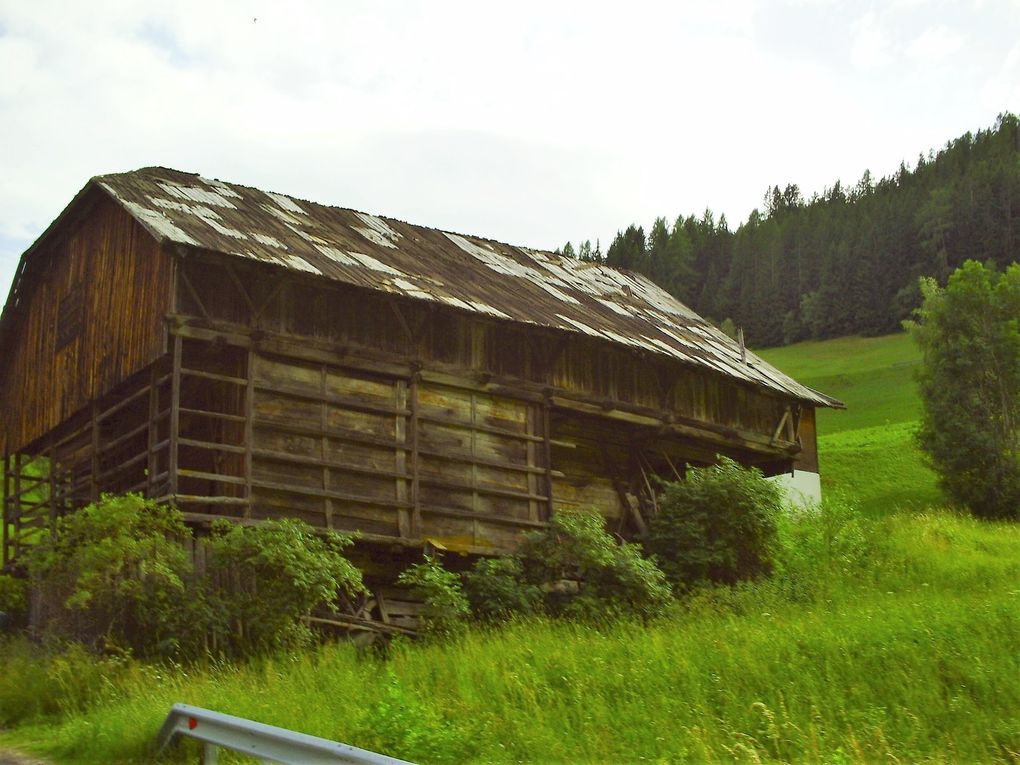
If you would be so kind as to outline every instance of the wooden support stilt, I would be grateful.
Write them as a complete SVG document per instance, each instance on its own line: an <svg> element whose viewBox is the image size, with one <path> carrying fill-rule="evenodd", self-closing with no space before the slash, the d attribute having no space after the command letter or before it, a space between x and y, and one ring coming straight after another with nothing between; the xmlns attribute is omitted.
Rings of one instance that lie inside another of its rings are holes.
<svg viewBox="0 0 1020 765"><path fill-rule="evenodd" d="M178 460L179 456L180 414L181 376L183 345L180 334L175 334L173 341L173 349L171 377L171 396L169 434L169 466L168 470L170 486L169 494L173 499L179 492L179 467Z"/></svg>
<svg viewBox="0 0 1020 765"><path fill-rule="evenodd" d="M322 462L322 482L325 522L327 528L333 529L333 499L327 494L331 489L331 473L328 462L329 455L328 448L329 443L327 434L329 425L328 420L329 415L327 399L327 380L328 374L326 364L321 364L320 369L320 387L321 401L319 406L320 412L320 429L321 433L319 438L320 458Z"/></svg>
<svg viewBox="0 0 1020 765"><path fill-rule="evenodd" d="M396 446L394 450L394 469L398 476L395 483L396 499L398 504L406 504L409 499L409 482L406 477L408 457L406 446L408 439L408 424L407 417L399 412L394 419L394 430ZM403 380L399 380L394 383L395 397L395 409L400 412L408 408L408 383ZM398 533L403 538L409 538L411 534L412 519L411 512L404 507L397 510ZM323 460L327 459L324 453Z"/></svg>
<svg viewBox="0 0 1020 765"><path fill-rule="evenodd" d="M158 441L157 422L159 411L159 400L157 364L153 364L150 370L148 418L147 443L146 484L145 490L146 497L151 498L155 496L157 488L153 482L157 473L156 454L155 446Z"/></svg>
<svg viewBox="0 0 1020 765"><path fill-rule="evenodd" d="M667 453L663 450L662 455L679 482L684 480L683 476L674 464Z"/></svg>
<svg viewBox="0 0 1020 765"><path fill-rule="evenodd" d="M90 502L94 503L98 501L100 496L99 473L100 475L100 427L98 405L94 400L91 405L91 453Z"/></svg>
<svg viewBox="0 0 1020 765"><path fill-rule="evenodd" d="M410 470L412 478L410 499L412 507L411 535L416 538L421 536L422 526L420 496L419 456L419 406L418 395L419 379L416 372L412 377L409 387L410 428L411 452L411 461Z"/></svg>
<svg viewBox="0 0 1020 765"><path fill-rule="evenodd" d="M49 435L48 454L48 464L47 468L48 476L48 494L49 526L51 533L55 533L58 515L57 498L57 467L54 432L52 430Z"/></svg>
<svg viewBox="0 0 1020 765"><path fill-rule="evenodd" d="M252 348L247 351L246 366L246 383L244 406L244 462L245 496L247 500L244 510L244 517L249 520L252 514L253 496L253 473L255 374L256 353Z"/></svg>
<svg viewBox="0 0 1020 765"><path fill-rule="evenodd" d="M551 405L547 398L542 404L542 424L543 452L545 472L546 496L546 509L545 516L542 520L548 520L552 517L554 510L553 483L553 474L551 450L551 417L550 413Z"/></svg>
<svg viewBox="0 0 1020 765"><path fill-rule="evenodd" d="M3 541L3 548L2 552L4 567L10 562L10 549L9 526L13 510L13 502L11 486L12 482L11 470L12 462L10 453L5 451L4 455L3 496L3 529L2 533Z"/></svg>
<svg viewBox="0 0 1020 765"><path fill-rule="evenodd" d="M11 554L11 559L17 558L20 553L20 537L22 494L22 476L21 474L23 457L19 451L14 454L13 464L14 472L13 487L14 491L12 499L11 516L12 523L10 532L13 536L13 550Z"/></svg>

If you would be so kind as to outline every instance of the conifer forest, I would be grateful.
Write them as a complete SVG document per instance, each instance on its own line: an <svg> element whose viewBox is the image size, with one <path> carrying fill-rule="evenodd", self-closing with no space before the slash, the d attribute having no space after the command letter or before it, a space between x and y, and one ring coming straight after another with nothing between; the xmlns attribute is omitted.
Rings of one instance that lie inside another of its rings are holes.
<svg viewBox="0 0 1020 765"><path fill-rule="evenodd" d="M879 335L898 330L921 301L918 278L931 276L943 284L949 273L971 258L1003 267L1020 256L1020 121L1014 113L1003 113L992 127L951 140L942 149L919 155L913 166L904 160L893 175L876 179L867 170L852 188L838 182L808 198L795 183L767 188L761 207L733 230L723 214L718 217L708 208L701 216L680 214L671 224L665 216L655 220L648 231L636 223L619 232L605 251L588 241L563 246L563 254L635 270L650 277L700 314L729 330L742 326L748 343L759 348L854 334Z"/></svg>

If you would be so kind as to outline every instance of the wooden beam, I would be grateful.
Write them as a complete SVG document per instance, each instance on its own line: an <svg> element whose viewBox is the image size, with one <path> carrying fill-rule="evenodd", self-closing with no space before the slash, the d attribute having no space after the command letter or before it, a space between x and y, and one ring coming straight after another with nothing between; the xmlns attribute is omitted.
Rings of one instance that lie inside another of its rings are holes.
<svg viewBox="0 0 1020 765"><path fill-rule="evenodd" d="M410 463L411 479L411 492L410 501L412 510L411 527L411 536L420 537L422 530L422 525L420 495L420 460L419 453L420 449L419 438L420 421L419 404L419 379L417 375L412 375L408 392L408 402L411 414L409 425L409 434L411 441Z"/></svg>
<svg viewBox="0 0 1020 765"><path fill-rule="evenodd" d="M12 478L11 474L12 462L10 452L5 449L4 456L3 499L3 528L2 532L3 544L3 564L5 568L11 561L10 551L9 524L10 519L13 512L13 504L11 496L11 492Z"/></svg>
<svg viewBox="0 0 1020 765"><path fill-rule="evenodd" d="M100 496L99 475L99 457L101 446L100 422L98 418L98 405L94 400L91 405L91 481L90 500L93 504L98 501Z"/></svg>
<svg viewBox="0 0 1020 765"><path fill-rule="evenodd" d="M320 374L320 402L319 406L320 418L320 433L319 440L320 456L322 461L321 472L322 488L325 493L331 489L331 471L327 460L328 456L328 437L326 433L328 426L329 406L327 402L327 383L328 373L326 364L320 364L319 368ZM326 528L333 529L333 498L326 495L323 499L325 523Z"/></svg>
<svg viewBox="0 0 1020 765"><path fill-rule="evenodd" d="M12 508L13 532L14 535L12 559L19 557L20 551L20 536L21 496L22 462L23 456L19 451L14 454L14 507Z"/></svg>
<svg viewBox="0 0 1020 765"><path fill-rule="evenodd" d="M145 495L149 498L153 497L156 489L154 479L157 470L155 445L158 439L157 429L158 425L157 416L159 412L159 389L157 383L157 365L153 364L150 370L147 446L148 459L146 469Z"/></svg>
<svg viewBox="0 0 1020 765"><path fill-rule="evenodd" d="M545 476L546 490L546 513L543 520L547 521L552 517L554 510L553 473L551 443L551 426L550 403L547 399L542 406L542 436L543 454L546 472Z"/></svg>
<svg viewBox="0 0 1020 765"><path fill-rule="evenodd" d="M256 309L254 303L232 265L227 259L223 259L224 265L229 277L249 309L249 316L254 319Z"/></svg>
<svg viewBox="0 0 1020 765"><path fill-rule="evenodd" d="M409 496L409 478L406 474L408 469L407 451L396 447L393 451L394 459L394 469L397 474L395 481L395 497L398 502L408 502ZM412 537L412 511L402 507L398 512L398 532L401 537ZM408 393L406 381L398 380L394 384L395 408L399 410L408 408ZM396 416L393 423L394 427L395 441L399 443L407 443L408 419L402 416ZM399 315L399 309L394 306Z"/></svg>
<svg viewBox="0 0 1020 765"><path fill-rule="evenodd" d="M169 456L168 469L171 495L177 495L179 487L178 466L179 455L178 450L178 444L180 424L181 375L183 346L183 338L179 335L174 335L173 342L171 377L171 392L169 434Z"/></svg>
<svg viewBox="0 0 1020 765"><path fill-rule="evenodd" d="M49 507L49 526L51 533L55 533L58 514L57 507L56 475L57 469L56 465L55 440L54 432L51 430L49 439L48 460L49 497L48 495Z"/></svg>
<svg viewBox="0 0 1020 765"><path fill-rule="evenodd" d="M254 368L256 360L256 354L254 350L249 348L246 354L246 379L243 422L244 432L244 462L245 496L248 501L245 510L245 518L251 518L253 491L254 419L255 389L255 377Z"/></svg>
<svg viewBox="0 0 1020 765"><path fill-rule="evenodd" d="M780 435L788 422L791 414L790 407L786 407L780 420L773 433L773 435L770 443L773 444L777 443Z"/></svg>
<svg viewBox="0 0 1020 765"><path fill-rule="evenodd" d="M210 321L212 318L198 294L183 267L180 271L180 277L188 293L195 302L204 318Z"/></svg>

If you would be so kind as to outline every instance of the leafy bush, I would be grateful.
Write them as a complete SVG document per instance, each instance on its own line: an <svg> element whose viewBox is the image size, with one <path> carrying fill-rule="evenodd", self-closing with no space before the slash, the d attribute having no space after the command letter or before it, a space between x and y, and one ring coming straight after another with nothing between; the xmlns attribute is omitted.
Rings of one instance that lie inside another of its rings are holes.
<svg viewBox="0 0 1020 765"><path fill-rule="evenodd" d="M645 548L654 555L670 580L679 586L689 586L703 582L732 583L765 575L771 571L776 548L777 520L782 512L782 494L776 483L765 480L760 471L745 469L730 459L720 457L719 464L703 469L690 471L686 481L667 483L659 503L659 513L650 522Z"/></svg>
<svg viewBox="0 0 1020 765"><path fill-rule="evenodd" d="M46 534L40 544L31 547L27 555L29 570L45 607L49 610L48 631L64 637L82 639L95 645L102 643L129 648L143 655L165 653L188 626L188 599L184 597L191 564L178 540L191 536L178 511L135 495L109 496L59 520L55 534Z"/></svg>
<svg viewBox="0 0 1020 765"><path fill-rule="evenodd" d="M339 595L351 596L364 592L361 574L342 554L352 542L351 538L332 531L320 536L305 522L294 519L264 521L251 527L221 521L214 524L209 542L211 578L205 582L206 598L216 618L210 624L216 649L242 654L275 650L309 642L312 634L300 618L318 606L335 607Z"/></svg>
<svg viewBox="0 0 1020 765"><path fill-rule="evenodd" d="M0 620L1 618L0 629L8 629L23 624L27 611L27 584L24 579L5 574L0 574Z"/></svg>
<svg viewBox="0 0 1020 765"><path fill-rule="evenodd" d="M618 542L606 531L604 517L593 511L557 512L550 520L548 529L527 534L518 551L524 582L545 589L544 607L550 614L581 618L598 618L628 614L651 617L662 613L671 601L671 590L662 571L653 562L642 557L637 546Z"/></svg>
<svg viewBox="0 0 1020 765"><path fill-rule="evenodd" d="M414 594L424 600L425 606L422 616L422 629L427 634L446 637L452 636L461 630L470 612L468 600L463 591L458 575L445 569L435 557L427 554L423 562L412 566L400 574L397 580L399 584L409 586Z"/></svg>
<svg viewBox="0 0 1020 765"><path fill-rule="evenodd" d="M543 593L541 587L525 581L523 565L520 559L514 555L495 558L482 558L477 561L472 569L462 574L464 588L473 614L485 620L502 620L514 615L527 615L539 613L543 606Z"/></svg>

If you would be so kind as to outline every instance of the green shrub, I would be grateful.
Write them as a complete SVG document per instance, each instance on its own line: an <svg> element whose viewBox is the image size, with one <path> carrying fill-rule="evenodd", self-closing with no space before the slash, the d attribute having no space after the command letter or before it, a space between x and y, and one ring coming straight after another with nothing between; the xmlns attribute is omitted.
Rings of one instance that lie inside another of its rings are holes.
<svg viewBox="0 0 1020 765"><path fill-rule="evenodd" d="M527 534L517 553L525 582L545 589L544 607L550 614L585 619L596 619L627 614L650 618L662 613L672 600L671 590L662 571L650 560L643 558L637 546L619 542L606 531L604 518L594 510L584 511L560 511L551 518L547 529Z"/></svg>
<svg viewBox="0 0 1020 765"><path fill-rule="evenodd" d="M6 574L0 574L0 611L3 621L0 625L0 629L8 629L20 626L24 623L27 612L27 583L24 579Z"/></svg>
<svg viewBox="0 0 1020 765"><path fill-rule="evenodd" d="M659 512L650 522L645 547L657 560L670 579L678 586L689 586L704 582L732 583L765 575L771 571L776 548L777 520L783 510L781 492L776 483L765 480L759 471L745 469L730 459L722 458L716 466L690 471L686 481L667 483L659 502Z"/></svg>
<svg viewBox="0 0 1020 765"><path fill-rule="evenodd" d="M344 556L343 552L352 542L351 538L331 531L321 536L305 522L295 519L267 520L251 527L223 521L214 523L209 544L211 576L204 583L205 597L215 618L209 625L216 649L239 655L271 651L309 643L312 633L300 618L319 606L335 608L339 596L351 596L364 592L361 574Z"/></svg>
<svg viewBox="0 0 1020 765"><path fill-rule="evenodd" d="M427 634L443 637L449 637L461 631L470 612L468 600L463 591L458 575L445 569L435 557L427 554L423 562L412 566L398 576L397 583L410 587L413 593L424 600L425 606L421 616L422 630Z"/></svg>
<svg viewBox="0 0 1020 765"><path fill-rule="evenodd" d="M190 561L178 540L191 536L178 511L135 495L109 496L59 520L55 534L46 534L39 544L28 549L27 560L34 586L38 587L50 633L96 645L119 646L146 655L171 652L181 631L188 629L188 600L185 596L186 581L191 571Z"/></svg>
<svg viewBox="0 0 1020 765"><path fill-rule="evenodd" d="M474 565L472 569L462 574L464 588L473 614L485 620L502 620L514 615L529 615L541 612L543 595L541 587L524 581L524 570L521 560L513 555L494 558L480 558Z"/></svg>

